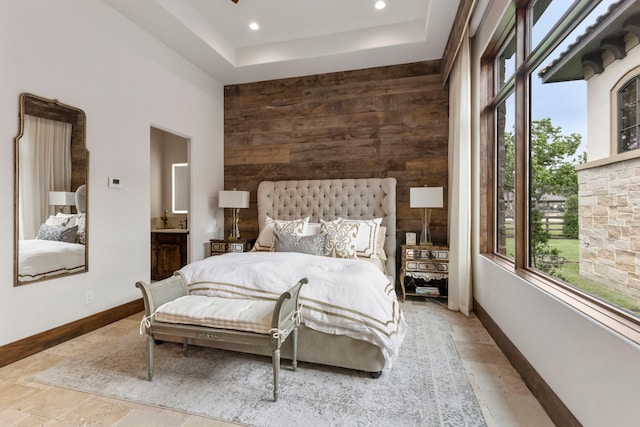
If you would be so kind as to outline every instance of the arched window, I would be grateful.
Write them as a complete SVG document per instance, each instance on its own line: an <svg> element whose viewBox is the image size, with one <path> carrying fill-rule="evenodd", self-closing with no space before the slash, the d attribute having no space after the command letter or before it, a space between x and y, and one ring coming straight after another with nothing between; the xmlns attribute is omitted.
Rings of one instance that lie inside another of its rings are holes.
<svg viewBox="0 0 640 427"><path fill-rule="evenodd" d="M640 125L638 105L638 96L640 92L638 89L640 82L640 75L636 75L627 82L618 92L618 152L622 153L640 148L640 143L639 139L640 133Z"/></svg>

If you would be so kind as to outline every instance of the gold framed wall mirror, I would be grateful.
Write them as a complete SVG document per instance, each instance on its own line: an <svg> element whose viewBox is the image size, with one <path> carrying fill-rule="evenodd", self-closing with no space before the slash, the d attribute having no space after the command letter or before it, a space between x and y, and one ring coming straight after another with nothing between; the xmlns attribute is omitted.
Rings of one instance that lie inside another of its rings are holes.
<svg viewBox="0 0 640 427"><path fill-rule="evenodd" d="M88 200L89 154L86 145L86 117L83 110L62 103L55 99L49 99L23 92L19 98L19 131L14 144L14 287L80 273L88 272L89 222Z"/></svg>

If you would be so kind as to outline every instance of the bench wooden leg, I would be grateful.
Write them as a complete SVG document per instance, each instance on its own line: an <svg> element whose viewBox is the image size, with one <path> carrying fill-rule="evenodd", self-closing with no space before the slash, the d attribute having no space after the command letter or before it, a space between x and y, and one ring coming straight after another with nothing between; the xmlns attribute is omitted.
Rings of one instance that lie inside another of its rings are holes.
<svg viewBox="0 0 640 427"><path fill-rule="evenodd" d="M294 328L292 334L293 334L292 339L292 367L295 372L297 369L297 362L298 340L298 327Z"/></svg>
<svg viewBox="0 0 640 427"><path fill-rule="evenodd" d="M154 357L155 341L152 335L148 335L148 381L152 381L154 369Z"/></svg>
<svg viewBox="0 0 640 427"><path fill-rule="evenodd" d="M273 387L274 401L277 401L278 397L278 381L279 377L280 359L280 349L276 347L273 351L272 361L273 363Z"/></svg>

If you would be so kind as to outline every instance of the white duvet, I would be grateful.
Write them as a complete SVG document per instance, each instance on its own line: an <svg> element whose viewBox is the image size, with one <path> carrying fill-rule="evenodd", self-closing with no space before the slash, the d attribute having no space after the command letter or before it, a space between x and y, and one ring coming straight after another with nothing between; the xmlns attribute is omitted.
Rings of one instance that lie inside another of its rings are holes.
<svg viewBox="0 0 640 427"><path fill-rule="evenodd" d="M383 273L372 264L364 261L342 259L287 252L249 252L245 253L230 253L211 257L190 264L180 269L187 281L190 294L234 298L275 299L305 276L309 283L302 286L299 300L302 304L302 322L308 327L324 333L343 335L369 342L379 347L386 360L386 367L392 367L405 334L407 325L399 306L394 287Z"/></svg>
<svg viewBox="0 0 640 427"><path fill-rule="evenodd" d="M80 244L55 241L34 239L35 240L19 240L18 244L19 250L19 258L18 275L19 281L24 282L36 280L46 277L66 273L72 273L85 269L85 246Z"/></svg>

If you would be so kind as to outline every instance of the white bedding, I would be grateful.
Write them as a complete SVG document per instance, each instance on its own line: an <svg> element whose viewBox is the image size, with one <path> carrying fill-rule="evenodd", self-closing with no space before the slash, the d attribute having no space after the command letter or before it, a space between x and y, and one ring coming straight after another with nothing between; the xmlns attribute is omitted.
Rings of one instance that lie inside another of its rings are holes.
<svg viewBox="0 0 640 427"><path fill-rule="evenodd" d="M383 273L372 264L360 260L342 259L287 252L246 252L213 256L186 266L181 269L187 281L190 294L232 298L275 299L305 276L310 282L302 287L299 300L303 304L302 322L308 327L324 333L343 335L372 343L380 348L386 362L385 366L390 368L396 360L407 326L397 300L394 287Z"/></svg>
<svg viewBox="0 0 640 427"><path fill-rule="evenodd" d="M72 273L84 270L85 266L85 246L81 244L47 240L32 239L34 240L19 240L19 255L18 278L19 282L25 282L37 280L45 277L57 275L64 273Z"/></svg>

